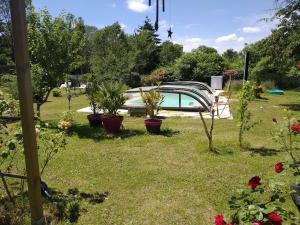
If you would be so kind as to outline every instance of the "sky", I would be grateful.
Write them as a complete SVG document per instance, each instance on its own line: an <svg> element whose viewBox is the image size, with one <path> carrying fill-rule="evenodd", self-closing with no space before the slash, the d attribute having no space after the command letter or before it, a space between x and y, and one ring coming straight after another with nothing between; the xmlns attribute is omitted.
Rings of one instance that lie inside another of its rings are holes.
<svg viewBox="0 0 300 225"><path fill-rule="evenodd" d="M158 32L162 40L167 40L167 30L172 26L173 34L172 41L183 45L184 51L188 52L200 45L207 45L215 48L221 53L230 48L237 50L241 50L246 43L252 43L265 37L271 33L271 29L276 26L275 22L265 22L260 19L270 17L274 11L275 5L274 0L180 0L166 0L166 10L164 13L160 12L160 27ZM57 16L62 12L69 12L84 19L85 24L96 26L98 28L102 28L115 22L119 22L126 33L133 33L138 26L143 24L147 15L154 23L155 19L155 6L148 7L148 0L33 0L34 6L38 9L47 8L53 16ZM153 4L157 1L152 0Z"/></svg>

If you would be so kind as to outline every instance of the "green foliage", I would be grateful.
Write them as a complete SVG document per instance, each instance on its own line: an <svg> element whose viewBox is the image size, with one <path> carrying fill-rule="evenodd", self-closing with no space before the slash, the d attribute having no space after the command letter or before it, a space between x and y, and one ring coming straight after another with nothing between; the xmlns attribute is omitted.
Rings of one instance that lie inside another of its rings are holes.
<svg viewBox="0 0 300 225"><path fill-rule="evenodd" d="M121 80L121 82L126 84L128 86L132 88L138 87L141 86L141 75L139 73L135 72L131 72L127 74L124 74Z"/></svg>
<svg viewBox="0 0 300 225"><path fill-rule="evenodd" d="M233 224L251 224L254 222L264 222L264 224L269 224L268 221L270 221L269 214L274 212L284 220L284 221L295 222L296 218L295 213L291 211L286 208L286 202L290 197L291 192L286 184L282 182L275 180L270 180L268 184L267 183L263 186L257 188L253 190L249 188L248 190L238 190L235 195L233 195L229 201L230 210L231 208L235 212L230 218Z"/></svg>
<svg viewBox="0 0 300 225"><path fill-rule="evenodd" d="M62 96L62 92L61 89L57 88L56 88L54 89L53 89L52 93L53 97L61 97Z"/></svg>
<svg viewBox="0 0 300 225"><path fill-rule="evenodd" d="M179 58L183 53L183 46L178 44L174 44L173 42L169 41L164 41L161 46L160 56L160 64L161 66L165 66L172 65L178 57Z"/></svg>
<svg viewBox="0 0 300 225"><path fill-rule="evenodd" d="M98 30L93 34L91 42L92 43L91 64L93 72L97 74L101 75L101 80L118 80L124 74L129 73L128 66L128 46L127 39L126 35L118 23L115 23L110 26L106 26L104 29Z"/></svg>
<svg viewBox="0 0 300 225"><path fill-rule="evenodd" d="M150 75L143 78L142 83L145 85L154 85L159 82L175 81L174 80L174 75L173 77L174 72L172 67L161 67L153 71Z"/></svg>
<svg viewBox="0 0 300 225"><path fill-rule="evenodd" d="M96 114L97 106L97 98L100 87L99 78L100 77L94 74L87 74L85 78L86 82L86 94L90 102L90 105L93 111L93 114Z"/></svg>
<svg viewBox="0 0 300 225"><path fill-rule="evenodd" d="M39 150L41 174L43 174L45 170L49 164L60 151L65 150L66 144L67 144L64 132L54 132L49 129L47 129L47 126L37 126L36 129L37 134L38 138L38 150Z"/></svg>
<svg viewBox="0 0 300 225"><path fill-rule="evenodd" d="M77 222L79 217L80 217L80 205L78 201L73 201L68 204L68 210L67 214L68 216L68 220L72 223Z"/></svg>
<svg viewBox="0 0 300 225"><path fill-rule="evenodd" d="M239 136L239 143L240 147L243 147L244 135L246 131L248 131L256 125L257 123L251 121L251 114L249 110L249 106L250 102L254 99L254 86L251 82L246 81L243 86L243 87L239 93L239 100L238 109L237 114L238 112L238 116Z"/></svg>
<svg viewBox="0 0 300 225"><path fill-rule="evenodd" d="M209 51L208 53L204 51L198 49L190 53L185 54L178 59L175 64L175 77L182 80L188 80L203 81L207 80L210 76L217 75L221 75L224 69L224 61L222 57L218 53Z"/></svg>
<svg viewBox="0 0 300 225"><path fill-rule="evenodd" d="M147 114L149 115L151 119L153 119L157 116L158 112L160 109L160 107L164 100L164 98L160 93L160 92L156 90L152 90L148 92L143 92L142 88L141 90L140 88L140 93L142 100L146 107ZM158 88L159 90L159 85Z"/></svg>
<svg viewBox="0 0 300 225"><path fill-rule="evenodd" d="M29 49L31 57L32 71L33 94L34 100L37 104L37 110L39 115L40 106L46 102L52 89L60 85L64 80L66 73L79 67L82 63L81 52L85 45L84 42L84 29L82 20L77 20L72 14L63 14L53 19L47 10L36 12L33 7L29 15L28 37L29 35Z"/></svg>
<svg viewBox="0 0 300 225"><path fill-rule="evenodd" d="M156 43L152 36L151 32L147 30L143 30L136 34L135 34L128 39L130 49L129 54L129 71L134 72L140 74L148 74L156 68L159 64L159 48Z"/></svg>
<svg viewBox="0 0 300 225"><path fill-rule="evenodd" d="M126 88L123 84L116 82L104 82L100 87L98 94L97 101L99 108L100 108L105 112L103 113L109 116L116 116L117 114L117 110L125 104L126 98L123 94L126 89Z"/></svg>
<svg viewBox="0 0 300 225"><path fill-rule="evenodd" d="M0 116L4 114L11 116L18 116L20 115L19 102L10 96L4 96L3 91L2 93L0 89Z"/></svg>

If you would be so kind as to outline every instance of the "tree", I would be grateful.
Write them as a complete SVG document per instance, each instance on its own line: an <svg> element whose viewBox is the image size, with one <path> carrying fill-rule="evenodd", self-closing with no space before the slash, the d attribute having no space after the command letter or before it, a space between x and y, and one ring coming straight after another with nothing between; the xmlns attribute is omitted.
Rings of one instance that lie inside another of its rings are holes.
<svg viewBox="0 0 300 225"><path fill-rule="evenodd" d="M217 75L221 75L224 69L224 61L222 57L218 53L212 52L207 53L204 51L198 49L190 53L186 53L177 60L175 64L175 76L182 80L207 81L210 76Z"/></svg>
<svg viewBox="0 0 300 225"><path fill-rule="evenodd" d="M280 7L276 12L274 18L279 19L280 23L279 22L279 27L284 27L294 29L295 27L299 27L300 23L300 13L299 15L300 9L300 0L275 0L276 4L277 2Z"/></svg>
<svg viewBox="0 0 300 225"><path fill-rule="evenodd" d="M65 80L65 75L78 65L78 55L82 47L83 47L82 40L83 35L78 33L83 32L78 26L81 26L73 16L69 14L63 14L53 19L47 10L43 10L39 12L34 11L33 7L28 17L30 22L28 27L29 47L32 71L33 89L33 93L34 101L37 106L37 115L40 116L40 108L47 100L52 89L60 85Z"/></svg>
<svg viewBox="0 0 300 225"><path fill-rule="evenodd" d="M203 45L201 45L196 49L192 51L200 51L208 54L217 53L218 53L216 49L214 48Z"/></svg>
<svg viewBox="0 0 300 225"><path fill-rule="evenodd" d="M146 17L145 22L144 20L144 25L140 26L139 27L137 31L137 33L140 33L144 31L148 31L149 32L151 36L153 41L154 41L156 45L159 45L161 43L161 39L159 38L159 34L157 34L157 33L154 26L153 25L150 19L148 18L150 17Z"/></svg>
<svg viewBox="0 0 300 225"><path fill-rule="evenodd" d="M0 74L2 70L3 71L8 72L8 69L14 65L13 47L12 36L11 24L10 11L9 0L1 0L0 3ZM31 0L25 0L26 11L30 8L31 4Z"/></svg>
<svg viewBox="0 0 300 225"><path fill-rule="evenodd" d="M140 33L136 34L135 34L129 38L129 44L130 48L129 57L129 63L130 61L129 68L130 72L134 72L139 74L142 75L151 73L158 65L159 63L159 55L158 48L156 44L152 38L151 33L147 31L141 31Z"/></svg>
<svg viewBox="0 0 300 225"><path fill-rule="evenodd" d="M91 44L92 44L91 63L92 68L93 72L101 76L101 79L117 80L121 79L123 74L129 73L128 66L128 42L127 37L121 27L119 23L115 23L95 32L92 37Z"/></svg>
<svg viewBox="0 0 300 225"><path fill-rule="evenodd" d="M161 66L165 66L173 64L177 58L179 58L183 53L183 46L178 44L175 44L170 41L166 41L161 44L160 58L160 64Z"/></svg>

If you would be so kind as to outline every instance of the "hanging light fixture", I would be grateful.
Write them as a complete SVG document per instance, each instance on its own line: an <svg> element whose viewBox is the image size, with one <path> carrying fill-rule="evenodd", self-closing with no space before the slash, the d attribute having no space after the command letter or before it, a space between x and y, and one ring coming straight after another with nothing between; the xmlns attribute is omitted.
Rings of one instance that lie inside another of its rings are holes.
<svg viewBox="0 0 300 225"><path fill-rule="evenodd" d="M159 6L160 0L156 0L156 17L155 26L155 30L158 30L159 26ZM165 12L165 0L162 0L162 11ZM148 3L150 7L152 4L152 0L148 0L150 1Z"/></svg>

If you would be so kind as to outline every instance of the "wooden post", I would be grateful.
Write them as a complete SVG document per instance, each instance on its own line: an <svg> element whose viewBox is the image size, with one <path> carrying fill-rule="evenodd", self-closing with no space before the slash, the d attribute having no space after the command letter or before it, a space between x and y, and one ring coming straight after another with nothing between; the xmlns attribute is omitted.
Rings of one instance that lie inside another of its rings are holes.
<svg viewBox="0 0 300 225"><path fill-rule="evenodd" d="M247 81L249 76L249 67L250 53L248 52L246 52L244 66L244 72L243 81Z"/></svg>
<svg viewBox="0 0 300 225"><path fill-rule="evenodd" d="M45 225L45 220L43 214L40 181L39 165L38 160L36 136L35 130L33 105L32 92L32 88L30 74L29 56L27 42L27 30L25 10L25 4L24 0L10 0L11 12L12 27L14 47L14 54L15 56L19 95L22 127L23 141L24 148L28 187L28 192L30 205L32 225Z"/></svg>

